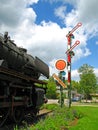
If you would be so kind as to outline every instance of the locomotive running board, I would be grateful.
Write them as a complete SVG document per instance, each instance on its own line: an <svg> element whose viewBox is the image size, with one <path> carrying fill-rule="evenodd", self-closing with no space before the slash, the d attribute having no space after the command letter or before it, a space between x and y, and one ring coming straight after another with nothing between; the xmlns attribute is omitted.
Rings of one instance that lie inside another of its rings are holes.
<svg viewBox="0 0 98 130"><path fill-rule="evenodd" d="M46 86L47 83L41 80L35 79L25 75L19 72L17 74L17 72L10 69L0 67L0 74L9 75L13 77L17 77L17 78L25 80L29 82L29 81L35 83L41 84L45 84Z"/></svg>

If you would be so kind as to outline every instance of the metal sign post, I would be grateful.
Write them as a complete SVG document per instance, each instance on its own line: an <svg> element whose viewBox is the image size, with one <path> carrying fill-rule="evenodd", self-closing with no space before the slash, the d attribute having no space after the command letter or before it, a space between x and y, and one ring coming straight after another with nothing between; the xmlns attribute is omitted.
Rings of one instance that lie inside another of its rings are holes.
<svg viewBox="0 0 98 130"><path fill-rule="evenodd" d="M67 74L64 72L64 70L66 66L67 65L65 60L59 59L61 60L58 60L55 65L55 66L59 71L59 77L55 74L53 74L53 77L56 79L60 86L60 97L59 104L60 102L60 107L62 107L64 103L63 91L63 87L64 88L68 87L64 84L63 79L63 75Z"/></svg>
<svg viewBox="0 0 98 130"><path fill-rule="evenodd" d="M81 41L76 41L74 45L71 47L72 38L74 38L74 36L75 35L71 34L83 24L79 23L66 35L68 43L67 47L68 45L68 50L66 51L67 57L67 61L68 75L68 100L69 98L68 106L70 109L71 105L71 59L73 55L74 57L74 51L73 53L72 49L77 46L80 42Z"/></svg>
<svg viewBox="0 0 98 130"><path fill-rule="evenodd" d="M64 99L63 90L64 87L60 85L60 107L63 107L64 103ZM63 83L64 85L64 83L63 79L65 75L65 71L60 71L59 74L59 76L61 80ZM66 86L66 85L65 84L65 86Z"/></svg>
<svg viewBox="0 0 98 130"><path fill-rule="evenodd" d="M63 104L64 105L63 92L63 88L60 84L60 99L59 100L60 106L62 109ZM61 80L62 82L62 77L61 70L59 73L59 77Z"/></svg>

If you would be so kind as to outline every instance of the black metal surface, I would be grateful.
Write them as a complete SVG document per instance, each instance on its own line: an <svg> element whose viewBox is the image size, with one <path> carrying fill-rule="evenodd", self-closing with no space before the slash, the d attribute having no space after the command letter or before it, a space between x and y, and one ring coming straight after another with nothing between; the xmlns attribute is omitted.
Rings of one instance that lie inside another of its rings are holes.
<svg viewBox="0 0 98 130"><path fill-rule="evenodd" d="M33 124L37 124L40 120L44 120L48 115L48 114L52 114L54 112L50 110L51 111L47 110L47 112L45 109L45 112L40 114L39 114L35 117L29 114L25 116L21 123L17 124L15 123L10 119L6 121L5 125L0 128L0 130L15 130L15 128L18 129L25 129L29 130L30 125L32 125L32 129L33 128Z"/></svg>
<svg viewBox="0 0 98 130"><path fill-rule="evenodd" d="M0 34L0 60L1 60L5 61L8 66L8 68L13 69L17 71L20 71L26 73L26 74L32 76L32 77L36 76L34 77L39 78L40 74L42 74L48 78L49 76L49 70L48 65L46 65L43 61L36 57L35 59L33 56L32 56L28 54L27 55L27 50L23 48L17 47L15 43L11 40L8 38L8 34L5 36L6 35L2 36ZM1 61L0 63L1 65Z"/></svg>
<svg viewBox="0 0 98 130"><path fill-rule="evenodd" d="M28 54L26 49L17 47L15 43L10 39L7 32L3 35L0 35L0 111L4 109L4 110L7 109L10 111L6 114L6 110L0 117L3 119L3 115L7 118L4 119L4 122L10 117L16 122L18 122L18 119L22 120L22 114L21 114L23 110L27 113L24 114L27 114L31 112L32 114L36 115L39 110L39 109L44 102L46 91L46 82L39 80L39 76L42 74L48 78L49 78L49 68L47 64L46 64L41 60L37 57L34 58L34 57ZM3 125L2 121L1 119L0 123L0 126ZM3 130L7 128L7 127L4 128ZM5 124L4 124L4 126L7 126ZM18 117L17 115L18 112Z"/></svg>

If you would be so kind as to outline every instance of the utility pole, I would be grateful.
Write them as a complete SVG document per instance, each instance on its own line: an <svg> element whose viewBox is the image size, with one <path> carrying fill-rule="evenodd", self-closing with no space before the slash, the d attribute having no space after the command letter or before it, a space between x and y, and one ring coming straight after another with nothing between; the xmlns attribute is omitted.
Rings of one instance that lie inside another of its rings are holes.
<svg viewBox="0 0 98 130"><path fill-rule="evenodd" d="M72 90L71 85L71 59L73 55L74 57L74 51L73 53L72 49L77 46L80 42L81 41L76 41L74 45L72 46L71 47L72 42L72 38L74 38L73 32L81 26L83 25L80 23L79 23L70 31L68 31L70 32L66 35L68 43L67 46L68 50L66 51L67 57L67 62L68 76L68 101L69 99L68 106L70 109L71 105L71 88Z"/></svg>

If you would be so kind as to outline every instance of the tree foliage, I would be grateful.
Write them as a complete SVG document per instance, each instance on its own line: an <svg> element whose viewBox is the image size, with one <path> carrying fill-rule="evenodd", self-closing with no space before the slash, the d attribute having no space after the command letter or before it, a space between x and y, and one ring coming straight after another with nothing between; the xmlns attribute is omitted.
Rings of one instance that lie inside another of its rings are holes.
<svg viewBox="0 0 98 130"><path fill-rule="evenodd" d="M80 83L76 81L72 80L71 85L72 83L72 90L76 90L79 94L81 90L80 89Z"/></svg>
<svg viewBox="0 0 98 130"><path fill-rule="evenodd" d="M50 77L48 82L47 89L48 87L47 91L47 95L46 93L47 98L53 99L57 98L56 89L56 84L53 78L54 77Z"/></svg>
<svg viewBox="0 0 98 130"><path fill-rule="evenodd" d="M80 86L82 93L86 96L84 97L88 98L90 94L91 93L95 92L96 88L97 80L96 75L94 73L93 67L87 64L85 64L79 68L78 71L80 75Z"/></svg>

